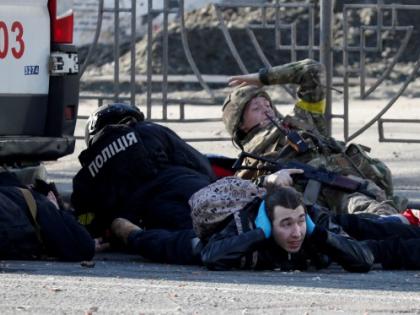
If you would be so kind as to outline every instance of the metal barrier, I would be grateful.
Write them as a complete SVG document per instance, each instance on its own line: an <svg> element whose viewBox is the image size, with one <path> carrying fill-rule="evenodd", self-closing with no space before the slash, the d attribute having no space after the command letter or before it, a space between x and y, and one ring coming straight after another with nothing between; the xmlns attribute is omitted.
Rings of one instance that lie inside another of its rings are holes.
<svg viewBox="0 0 420 315"><path fill-rule="evenodd" d="M333 37L334 1L320 0L319 5L305 1L290 3L283 3L278 0L254 2L250 1L225 1L214 4L220 29L229 48L240 70L244 73L249 73L246 64L242 59L231 37L227 23L224 19L223 12L229 9L248 8L261 11L261 22L247 24L244 29L260 60L262 65L270 68L271 64L257 40L254 31L261 29L272 29L275 34L275 49L280 53L289 52L291 61L297 60L297 52L306 52L308 58L313 58L317 55L326 68L327 104L326 116L330 124L328 129L331 133L331 119L343 119L343 137L345 141L353 140L378 121L381 142L420 142L420 141L407 139L389 139L384 136L383 123L392 121L381 118L391 108L415 78L420 67L420 59L415 65L411 73L400 89L376 116L358 130L350 134L349 127L349 86L352 75L358 73L361 98L368 98L383 83L395 67L412 38L413 32L413 25L398 25L398 11L420 10L420 5L384 4L382 0L377 0L377 4L343 4L343 37L342 44L333 46ZM146 117L155 121L166 122L201 122L220 121L220 119L186 119L185 106L209 106L221 104L205 78L200 72L189 47L185 22L185 0L163 0L163 7L158 9L153 6L153 0L148 0L147 65L146 82L147 86L146 107ZM132 0L131 9L121 9L117 0L115 0L114 8L103 8L103 0L98 0L98 21L94 40L85 63L81 68L82 75L97 43L101 29L101 20L104 12L113 12L115 21L114 44L114 96L81 96L81 98L97 98L99 106L105 99L120 100L128 100L135 105L135 93L136 77L135 73L136 15L136 0ZM208 94L206 99L174 99L168 97L168 57L170 52L168 36L169 14L177 14L182 43L186 58L195 77L195 81ZM368 53L377 53L383 50L383 32L405 32L401 39L401 44L395 56L383 73L370 88L366 88L367 78L367 67L366 58ZM121 97L119 87L119 15L121 11L131 12L131 42L130 97ZM163 17L161 98L152 97L152 89L155 77L152 64L153 20L160 13ZM332 105L333 73L333 60L336 55L341 55L343 66L343 114L336 114ZM349 17L353 12L362 9L368 9L374 11L377 17L376 25L361 25L358 30L360 36L359 44L349 43L349 33L352 26ZM306 44L299 43L297 39L297 21L286 23L280 19L280 10L297 9L305 11L308 15L308 24ZM366 46L366 36L367 32L376 32L376 46ZM168 106L179 106L179 118L171 119L168 115ZM359 65L356 69L350 62L350 54L359 53ZM162 118L153 117L153 108L157 103L162 109ZM202 138L200 139L186 139L190 141L224 141L228 138L220 138L214 139ZM320 9L319 26L319 41L316 35L316 12ZM384 12L391 12L391 21L389 25L384 25ZM281 42L284 31L290 33L290 43ZM401 122L418 123L418 120L393 119L392 122ZM266 13L271 10L275 12L274 19L268 19ZM287 92L294 97L294 88L284 86Z"/></svg>
<svg viewBox="0 0 420 315"><path fill-rule="evenodd" d="M413 26L399 26L397 14L398 10L420 10L420 5L401 5L397 4L385 5L382 0L378 0L376 5L345 4L343 9L344 27L344 42L342 47L344 68L343 84L344 90L344 139L349 142L360 135L375 123L379 122L380 142L416 142L420 143L420 140L400 139L388 139L383 136L383 124L384 120L380 118L394 105L397 100L404 92L410 83L416 78L420 65L420 59L416 62L411 73L398 91L384 108L374 117L357 131L350 135L349 132L349 95L348 91L349 87L348 81L350 73L356 73L360 74L360 94L362 98L366 98L374 92L390 73L406 48L413 33ZM366 90L366 66L365 61L367 52L379 52L383 50L382 39L382 33L386 31L401 31L405 32L399 49L393 60L387 68L370 89ZM351 11L365 8L368 8L376 11L377 17L377 26L360 26L360 41L359 46L351 46L348 42L349 24L348 17ZM356 69L350 69L349 64L349 52L360 52L360 68ZM371 30L377 34L377 45L372 47L367 47L365 41L365 32ZM390 10L392 15L391 20L391 25L388 26L384 25L383 14L385 10ZM401 119L393 119L392 122L407 122L407 120Z"/></svg>
<svg viewBox="0 0 420 315"><path fill-rule="evenodd" d="M163 52L162 73L163 77L162 82L162 96L161 103L163 107L162 116L163 121L168 121L167 110L167 105L169 104L167 96L168 94L168 16L170 13L174 13L178 15L180 19L182 44L188 62L201 87L206 91L209 97L209 100L171 100L172 105L177 103L181 108L187 104L196 105L202 105L203 103L216 104L216 99L213 92L203 78L192 56L188 43L185 24L184 9L184 0L179 0L177 4L168 0L164 0L162 9L155 9L153 6L153 0L148 0L148 35L147 71L147 96L146 107L147 105L146 116L148 119L152 119L152 76L153 72L152 65L152 41L153 37L152 28L153 16L156 14L163 14L163 43L162 48ZM191 120L186 120L183 114L179 120L191 122Z"/></svg>
<svg viewBox="0 0 420 315"><path fill-rule="evenodd" d="M110 99L114 101L121 101L128 100L131 104L135 104L135 54L136 52L135 47L137 38L136 37L136 10L137 0L131 0L131 8L120 8L119 0L114 0L114 7L110 8L104 7L104 0L98 0L97 17L97 21L96 28L92 44L89 48L86 58L80 68L79 76L82 77L95 51L99 38L101 32L104 13L114 13L114 92L112 97L100 95L96 96L79 95L81 99L98 99L98 106L102 105L103 99ZM130 80L130 98L120 96L120 60L119 62L120 54L120 13L127 12L131 14L131 34L130 49L131 57Z"/></svg>

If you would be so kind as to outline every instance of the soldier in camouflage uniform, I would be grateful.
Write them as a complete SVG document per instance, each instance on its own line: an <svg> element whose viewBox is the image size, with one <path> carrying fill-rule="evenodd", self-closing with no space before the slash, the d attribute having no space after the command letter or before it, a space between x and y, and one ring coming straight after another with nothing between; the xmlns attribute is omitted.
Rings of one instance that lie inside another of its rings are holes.
<svg viewBox="0 0 420 315"><path fill-rule="evenodd" d="M395 214L405 210L407 201L393 196L393 190L391 174L389 170L383 162L369 157L365 151L365 147L353 143L348 146L327 135L326 122L324 115L325 107L325 99L324 70L322 64L310 59L300 61L270 68L263 68L257 73L231 77L228 83L232 86L237 86L226 99L223 106L223 120L226 128L235 143L244 151L284 162L292 159L309 164L315 167L323 167L330 171L337 172L342 175L348 175L367 184L367 189L376 196L376 200L360 193L351 194L328 187L323 187L318 198L318 203L325 205L336 213L347 213L366 212L384 215ZM299 99L294 106L294 115L283 117L272 104L270 97L262 86L276 84L298 84L297 95ZM237 175L243 178L259 180L263 179L268 172L254 169L261 166L262 162L249 158L245 158L244 165L253 169L239 171ZM297 152L294 145L289 143L286 135L289 130L297 131L310 149L305 152ZM285 127L281 130L278 126Z"/></svg>

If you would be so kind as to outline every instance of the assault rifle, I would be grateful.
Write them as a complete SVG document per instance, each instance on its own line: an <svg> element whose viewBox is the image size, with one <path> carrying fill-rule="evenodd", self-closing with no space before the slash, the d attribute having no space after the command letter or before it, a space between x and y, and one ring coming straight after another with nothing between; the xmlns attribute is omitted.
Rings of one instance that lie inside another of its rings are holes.
<svg viewBox="0 0 420 315"><path fill-rule="evenodd" d="M284 169L301 169L305 172L302 174L295 174L291 176L298 182L303 182L306 186L304 194L305 204L314 204L316 201L322 185L326 185L335 189L350 192L359 192L374 199L377 197L367 190L366 187L367 183L362 183L360 182L334 172L332 172L322 168L317 168L301 162L291 161L284 163L250 153L242 151L237 160L232 167L235 171L243 169L266 170L266 171L275 172ZM258 167L250 167L242 165L245 158L250 158L261 161L266 163L266 165Z"/></svg>

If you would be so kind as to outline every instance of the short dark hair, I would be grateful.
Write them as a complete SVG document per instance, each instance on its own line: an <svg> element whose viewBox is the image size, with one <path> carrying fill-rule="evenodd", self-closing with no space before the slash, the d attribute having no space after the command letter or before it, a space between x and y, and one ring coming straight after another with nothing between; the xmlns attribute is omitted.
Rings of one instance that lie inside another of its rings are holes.
<svg viewBox="0 0 420 315"><path fill-rule="evenodd" d="M304 207L303 198L302 194L291 187L275 187L267 191L267 195L265 196L266 210L268 217L273 221L274 214L274 210L275 206L281 206L285 208L291 209L295 209L300 206Z"/></svg>

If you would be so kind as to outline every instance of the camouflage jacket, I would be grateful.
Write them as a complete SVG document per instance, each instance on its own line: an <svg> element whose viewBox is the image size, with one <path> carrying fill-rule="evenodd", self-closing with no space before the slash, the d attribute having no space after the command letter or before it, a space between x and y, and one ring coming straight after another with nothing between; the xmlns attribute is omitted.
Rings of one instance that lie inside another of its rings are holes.
<svg viewBox="0 0 420 315"><path fill-rule="evenodd" d="M291 149L286 136L278 127L272 124L262 128L254 128L239 142L244 151L284 162L292 159L309 164L315 167L323 167L331 171L337 172L342 175L351 175L372 181L383 190L378 192L378 200L392 197L393 191L391 173L387 166L379 160L369 157L363 146L351 144L347 147L342 143L327 135L326 122L324 115L325 106L324 93L325 87L322 83L324 75L323 66L309 59L299 62L267 69L260 71L260 81L268 85L293 83L298 85L297 95L298 99L294 108L293 114L283 118L279 113L277 122L287 129L295 131L304 139L310 149L303 153ZM242 165L251 168L238 171L236 175L246 179L255 179L269 172L262 169L266 164L247 157Z"/></svg>

